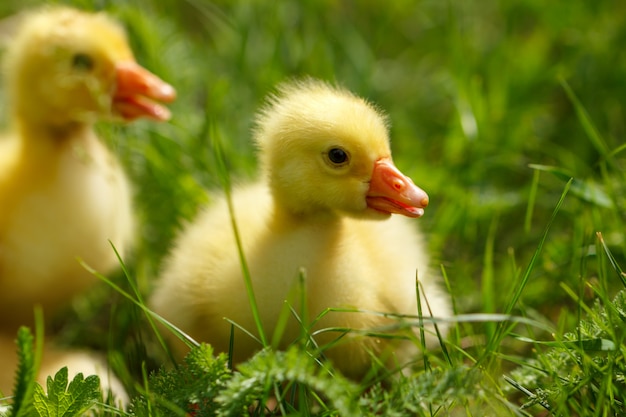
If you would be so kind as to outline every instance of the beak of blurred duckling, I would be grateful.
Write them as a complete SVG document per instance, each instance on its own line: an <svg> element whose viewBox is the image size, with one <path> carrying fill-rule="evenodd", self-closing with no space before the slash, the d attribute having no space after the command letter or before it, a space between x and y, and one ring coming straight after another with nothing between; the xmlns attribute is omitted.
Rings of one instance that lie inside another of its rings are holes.
<svg viewBox="0 0 626 417"><path fill-rule="evenodd" d="M113 97L113 110L115 114L121 116L124 120L129 121L143 117L161 121L170 120L171 112L159 103L171 103L176 97L176 92L174 88L132 60L116 64L116 88Z"/></svg>

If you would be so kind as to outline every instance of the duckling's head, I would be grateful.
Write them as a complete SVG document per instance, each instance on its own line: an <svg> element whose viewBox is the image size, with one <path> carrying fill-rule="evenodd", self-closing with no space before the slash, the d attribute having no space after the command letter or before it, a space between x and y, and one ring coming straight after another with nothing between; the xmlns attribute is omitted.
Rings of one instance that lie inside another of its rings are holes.
<svg viewBox="0 0 626 417"><path fill-rule="evenodd" d="M61 126L71 123L90 123L99 118L113 116L128 120L144 117L160 120L169 119L169 111L154 101L170 102L176 97L174 89L136 63L122 27L102 13L88 13L65 7L47 7L26 14L22 17L20 27L8 46L4 62L5 82L13 109L14 116L28 122Z"/></svg>
<svg viewBox="0 0 626 417"><path fill-rule="evenodd" d="M420 217L428 203L428 196L393 165L389 143L387 118L369 103L345 90L319 81L308 79L281 85L258 115L255 136L259 150L262 167L268 176L271 189L278 204L295 214L303 214L327 211L344 213L354 217L375 218L385 218L394 213L412 217Z"/></svg>

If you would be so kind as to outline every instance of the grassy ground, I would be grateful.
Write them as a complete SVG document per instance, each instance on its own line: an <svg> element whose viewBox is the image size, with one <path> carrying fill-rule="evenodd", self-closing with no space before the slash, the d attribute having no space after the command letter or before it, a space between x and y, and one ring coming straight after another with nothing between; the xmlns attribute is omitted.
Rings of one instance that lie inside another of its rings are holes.
<svg viewBox="0 0 626 417"><path fill-rule="evenodd" d="M179 94L171 123L162 126L144 122L126 126L101 125L101 133L118 152L135 184L140 237L135 254L125 261L142 294L148 294L160 263L181 223L192 217L220 183L210 143L217 134L223 141L225 161L233 178L252 177L256 165L249 132L254 111L274 85L288 77L306 74L340 83L381 106L390 114L393 152L397 165L428 192L432 202L420 224L428 234L434 264L446 275L459 314L504 313L528 319L526 324L473 319L457 324L445 352L430 357L423 370L391 391L372 389L358 398L360 413L436 415L617 415L626 412L622 402L626 395L623 337L624 303L611 301L624 284L619 265L626 265L624 194L626 65L626 2L545 2L536 0L447 2L441 1L304 1L298 2L175 0L75 0L62 3L111 12L126 24L139 62L175 86ZM70 319L60 329L67 342L111 350L132 393L138 393L143 369L153 369L161 359L152 334L144 329L143 313L104 284L99 290L76 302ZM0 5L0 15L7 15L34 1L9 0ZM297 360L278 356L269 359L278 369ZM319 387L346 388L320 377ZM333 403L326 413L351 412ZM222 395L237 392L234 380ZM545 404L520 408L528 400ZM121 273L115 281L128 287Z"/></svg>

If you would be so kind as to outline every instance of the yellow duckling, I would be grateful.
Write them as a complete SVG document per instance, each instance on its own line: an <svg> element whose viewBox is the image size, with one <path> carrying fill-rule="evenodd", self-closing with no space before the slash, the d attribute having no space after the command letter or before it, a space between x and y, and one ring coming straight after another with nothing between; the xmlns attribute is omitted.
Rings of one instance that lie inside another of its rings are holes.
<svg viewBox="0 0 626 417"><path fill-rule="evenodd" d="M155 101L170 102L176 97L174 89L136 63L122 27L102 13L92 14L64 7L52 7L26 13L4 56L5 91L10 101L10 131L0 137L0 392L10 395L16 366L15 340L17 326L32 324L33 305L40 304L47 317L97 280L78 263L77 257L104 274L119 266L109 241L123 254L128 251L133 235L133 222L130 185L116 157L98 139L92 126L100 119L131 120L142 117L166 121L171 113ZM99 374L103 385L112 389L123 400L125 394L119 382L107 371L105 362L96 353L56 349L51 341L47 340L39 381L45 384L45 378L67 365L71 373Z"/></svg>
<svg viewBox="0 0 626 417"><path fill-rule="evenodd" d="M374 355L393 367L415 360L418 329L395 331L415 339L409 341L365 335L361 332L389 331L399 321L373 312L386 312L417 316L416 273L427 295L421 297L424 314L429 317L426 300L437 318L451 315L449 300L429 270L423 239L411 218L421 217L428 202L428 196L393 165L390 151L386 118L369 103L345 90L313 79L282 85L258 116L256 134L262 169L262 181L237 188L232 192L232 201L262 325L269 341L277 331L281 337L276 347L283 349L302 335L301 326L307 327L322 313L321 318L309 329L309 333L333 327L355 329L347 334L341 331L320 332L313 336L319 347L330 347L323 352L343 374L359 379L370 370ZM154 310L197 340L209 342L217 351L228 352L231 326L225 317L259 338L247 294L226 199L222 198L187 227L175 244L151 300ZM233 359L236 364L248 358L261 348L260 342L235 328ZM286 307L286 299L300 318L292 314L284 329L277 330L280 314ZM300 305L296 287L300 271L304 271L305 306ZM322 315L329 308L366 310L370 312L331 311ZM431 346L437 339L431 332L427 340ZM183 345L173 344L180 354L185 352Z"/></svg>
<svg viewBox="0 0 626 417"><path fill-rule="evenodd" d="M9 99L10 131L0 137L0 328L9 329L12 336L17 326L31 323L34 303L43 306L46 317L97 280L79 264L78 257L100 272L107 273L119 265L109 241L123 254L128 250L133 233L130 185L117 159L99 140L92 127L100 119L130 120L141 117L164 121L170 117L169 111L154 101L170 102L176 97L174 89L136 63L122 27L102 13L94 14L63 7L52 7L26 13L6 52L4 66L5 88Z"/></svg>

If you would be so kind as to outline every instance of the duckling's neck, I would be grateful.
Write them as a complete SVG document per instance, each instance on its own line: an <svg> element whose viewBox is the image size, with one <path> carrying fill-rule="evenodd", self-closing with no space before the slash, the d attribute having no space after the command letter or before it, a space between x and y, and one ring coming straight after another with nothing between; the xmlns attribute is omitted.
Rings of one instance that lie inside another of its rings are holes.
<svg viewBox="0 0 626 417"><path fill-rule="evenodd" d="M16 120L13 126L15 138L18 142L19 152L22 156L20 160L24 169L29 170L38 165L39 172L43 169L56 169L58 160L68 153L80 152L81 154L90 153L98 141L91 124L73 122L64 124L34 123L28 123L23 120Z"/></svg>
<svg viewBox="0 0 626 417"><path fill-rule="evenodd" d="M316 203L313 199L307 199L301 195L294 195L287 190L282 189L277 183L270 178L270 180L267 186L273 202L275 218L281 218L284 222L293 224L302 223L331 223L339 221L341 216L337 211Z"/></svg>
<svg viewBox="0 0 626 417"><path fill-rule="evenodd" d="M318 225L323 230L339 230L339 226L342 221L342 216L336 212L331 210L294 211L289 208L279 204L274 204L274 215L271 217L276 220L276 224L282 225L288 229L292 230L303 225Z"/></svg>
<svg viewBox="0 0 626 417"><path fill-rule="evenodd" d="M84 138L92 136L90 133L93 129L93 125L88 123L72 121L61 124L57 124L48 122L38 122L16 118L14 125L19 137L21 138L25 146L33 145L38 146L46 146L46 144L57 146L61 145L75 138Z"/></svg>

